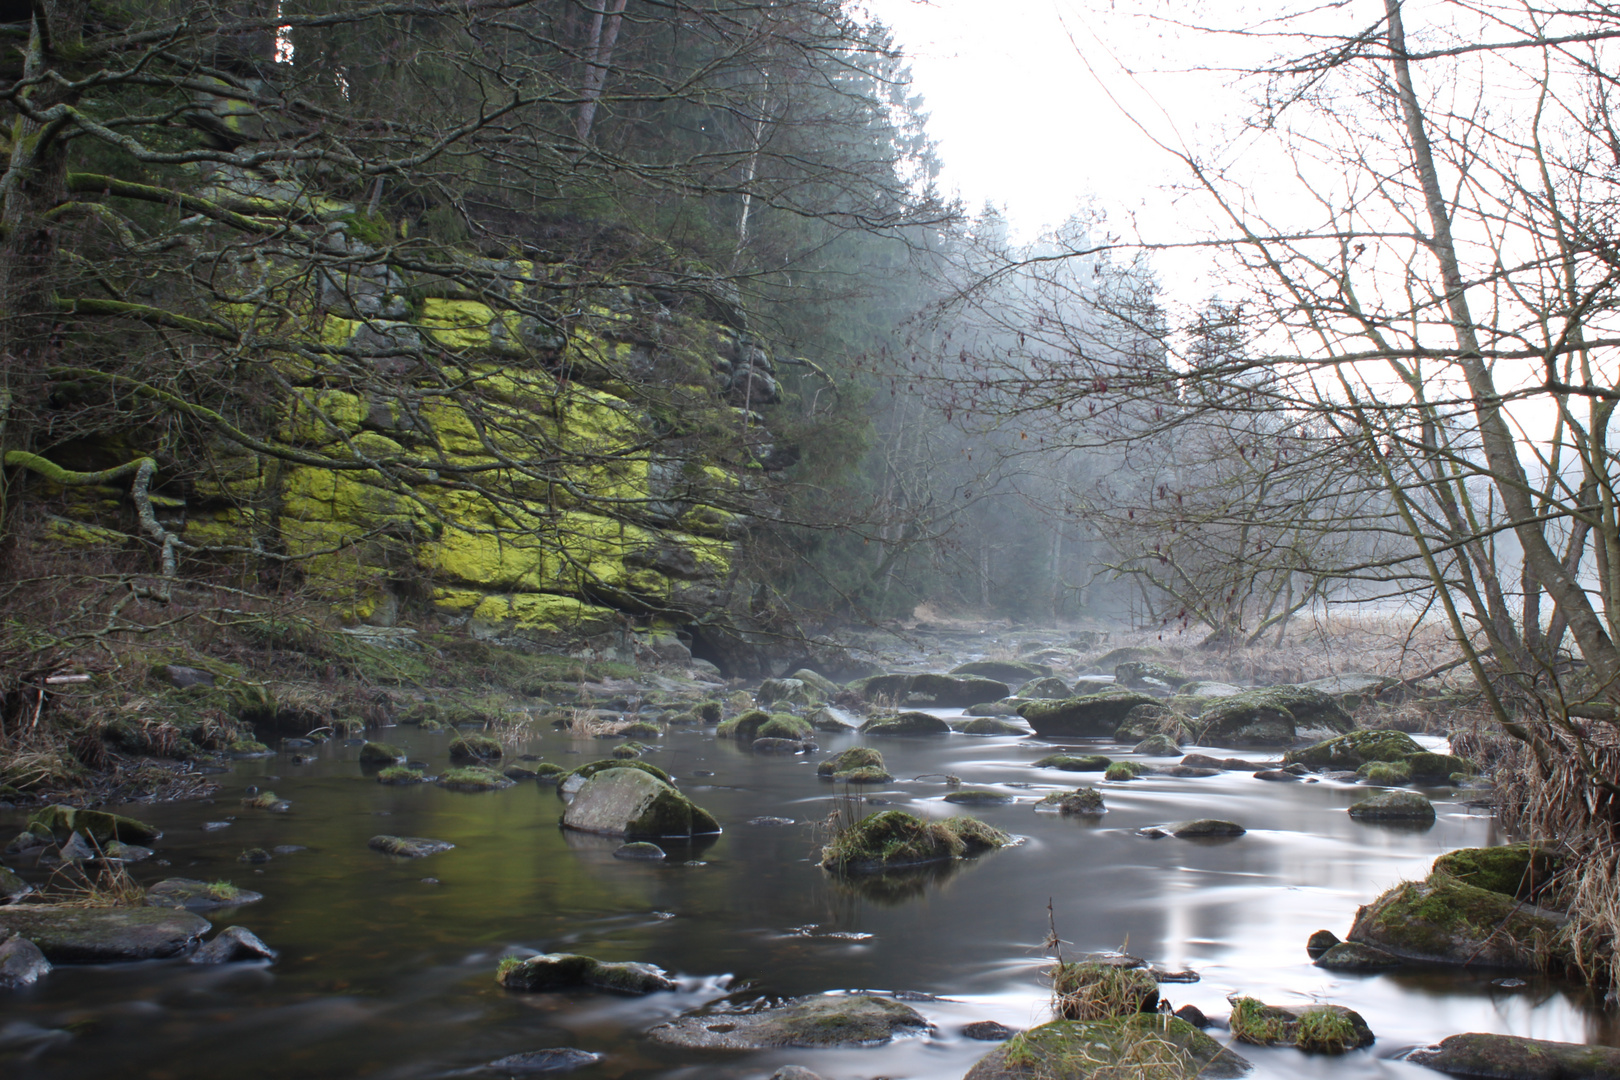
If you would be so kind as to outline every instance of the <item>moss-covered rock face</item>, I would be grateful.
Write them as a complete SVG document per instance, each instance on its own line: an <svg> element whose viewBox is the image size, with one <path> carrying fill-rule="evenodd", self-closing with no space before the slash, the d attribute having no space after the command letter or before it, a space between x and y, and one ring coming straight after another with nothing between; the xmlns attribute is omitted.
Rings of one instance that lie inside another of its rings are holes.
<svg viewBox="0 0 1620 1080"><path fill-rule="evenodd" d="M1252 1069L1246 1060L1180 1018L1150 1014L1141 1014L1119 1019L1091 1021L1056 1020L1021 1033L991 1051L971 1068L962 1080L1111 1080L1118 1077L1150 1077L1154 1080L1216 1080L1243 1076Z"/></svg>
<svg viewBox="0 0 1620 1080"><path fill-rule="evenodd" d="M564 794L571 794L577 791L585 781L608 769L627 768L639 770L673 787L674 782L670 775L661 768L644 761L628 761L612 759L604 759L583 764L565 772L557 772L561 767L540 765L536 770L539 775L560 777L557 781L560 791Z"/></svg>
<svg viewBox="0 0 1620 1080"><path fill-rule="evenodd" d="M1113 674L1118 685L1133 688L1162 688L1172 690L1177 689L1189 681L1188 677L1169 665L1154 661L1129 661L1115 665Z"/></svg>
<svg viewBox="0 0 1620 1080"><path fill-rule="evenodd" d="M1359 910L1347 940L1373 946L1403 959L1442 963L1532 970L1541 967L1560 968L1569 962L1561 917L1516 903L1511 897L1463 883L1438 873L1420 882L1401 883Z"/></svg>
<svg viewBox="0 0 1620 1080"><path fill-rule="evenodd" d="M1072 792L1059 792L1050 794L1044 797L1035 804L1035 810L1057 812L1065 814L1098 815L1107 812L1102 795L1093 788L1079 788Z"/></svg>
<svg viewBox="0 0 1620 1080"><path fill-rule="evenodd" d="M1434 873L1448 876L1462 883L1528 901L1533 899L1549 886L1562 861L1556 854L1546 849L1521 843L1496 847L1460 849L1438 857L1431 866Z"/></svg>
<svg viewBox="0 0 1620 1080"><path fill-rule="evenodd" d="M949 734L951 730L948 722L924 712L904 712L895 716L876 718L861 726L859 730L864 734L874 736L913 736Z"/></svg>
<svg viewBox="0 0 1620 1080"><path fill-rule="evenodd" d="M1355 769L1369 762L1399 762L1413 754L1422 753L1424 749L1408 735L1400 731L1363 730L1326 740L1309 746L1288 751L1283 757L1286 764L1300 763L1312 768Z"/></svg>
<svg viewBox="0 0 1620 1080"><path fill-rule="evenodd" d="M562 819L563 827L591 833L635 839L683 838L720 832L720 826L710 814L694 804L672 786L645 771L631 768L610 768L594 774L575 794Z"/></svg>
<svg viewBox="0 0 1620 1080"><path fill-rule="evenodd" d="M1009 721L987 717L980 717L954 727L954 729L964 734L979 736L991 736L1002 735L1021 736L1030 734L1025 728Z"/></svg>
<svg viewBox="0 0 1620 1080"><path fill-rule="evenodd" d="M1018 690L1018 696L1025 699L1062 700L1072 696L1072 692L1067 683L1060 678L1054 676L1035 679L1023 684Z"/></svg>
<svg viewBox="0 0 1620 1080"><path fill-rule="evenodd" d="M929 822L902 811L883 811L869 816L843 830L823 849L821 864L825 869L841 873L864 874L949 860L1002 846L1012 841L1008 835L973 819L961 817Z"/></svg>
<svg viewBox="0 0 1620 1080"><path fill-rule="evenodd" d="M1134 742L1156 736L1169 738L1177 742L1189 740L1193 737L1193 727L1187 715L1170 706L1162 704L1137 705L1129 712L1114 733L1114 738L1121 742Z"/></svg>
<svg viewBox="0 0 1620 1080"><path fill-rule="evenodd" d="M1044 736L1111 738L1131 710L1137 706L1155 704L1156 699L1146 693L1123 689L1110 689L1101 692L1055 701L1031 701L1020 707L1018 713L1029 723L1036 733Z"/></svg>
<svg viewBox="0 0 1620 1080"><path fill-rule="evenodd" d="M447 841L418 837L403 837L388 835L379 835L371 838L367 845L370 849L388 855L404 858L421 858L453 849L455 845Z"/></svg>
<svg viewBox="0 0 1620 1080"><path fill-rule="evenodd" d="M657 1042L684 1047L736 1049L863 1047L887 1043L898 1035L926 1031L928 1022L912 1008L893 999L868 995L829 994L792 1000L776 1006L750 1012L696 1013L652 1028L647 1034Z"/></svg>
<svg viewBox="0 0 1620 1080"><path fill-rule="evenodd" d="M1138 763L1127 761L1114 761L1105 769L1103 779L1107 781L1119 782L1133 780L1147 772L1146 768Z"/></svg>
<svg viewBox="0 0 1620 1080"><path fill-rule="evenodd" d="M774 715L757 729L756 738L780 739L801 741L813 738L814 729L808 721L795 715Z"/></svg>
<svg viewBox="0 0 1620 1080"><path fill-rule="evenodd" d="M826 694L818 687L799 679L787 678L785 679L767 679L761 685L757 693L757 697L760 705L767 708L779 704L802 706L811 706L819 704L825 700Z"/></svg>
<svg viewBox="0 0 1620 1080"><path fill-rule="evenodd" d="M1578 1078L1582 1080L1620 1080L1620 1050L1612 1047L1558 1042L1495 1034L1469 1033L1447 1037L1433 1050L1421 1049L1410 1054L1407 1060L1444 1074L1462 1077L1490 1077L1502 1080L1547 1080L1551 1078Z"/></svg>
<svg viewBox="0 0 1620 1080"><path fill-rule="evenodd" d="M660 969L648 964L628 962L603 962L584 955L552 953L502 962L496 980L507 990L519 992L547 992L588 989L635 995L677 989L677 984Z"/></svg>
<svg viewBox="0 0 1620 1080"><path fill-rule="evenodd" d="M744 741L751 741L758 736L758 730L772 719L771 714L761 709L752 709L732 719L719 724L716 731L716 736L722 738L733 738Z"/></svg>
<svg viewBox="0 0 1620 1080"><path fill-rule="evenodd" d="M1428 752L1419 752L1410 755L1403 761L1413 782L1421 784L1440 785L1452 783L1451 779L1455 774L1472 775L1475 770L1471 762L1458 756Z"/></svg>
<svg viewBox="0 0 1620 1080"><path fill-rule="evenodd" d="M1397 786L1410 782L1412 778L1410 768L1403 762L1378 762L1367 762L1356 770L1356 774L1370 784L1386 786Z"/></svg>

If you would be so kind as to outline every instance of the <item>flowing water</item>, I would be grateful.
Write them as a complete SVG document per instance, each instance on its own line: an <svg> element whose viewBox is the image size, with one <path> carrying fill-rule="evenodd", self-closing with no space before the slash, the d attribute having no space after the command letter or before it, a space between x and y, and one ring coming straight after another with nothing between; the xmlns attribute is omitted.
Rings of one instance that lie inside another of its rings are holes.
<svg viewBox="0 0 1620 1080"><path fill-rule="evenodd" d="M991 1046L959 1034L973 1020L1025 1027L1045 1020L1041 972L1049 902L1070 951L1126 950L1168 968L1197 970L1202 981L1163 987L1169 999L1220 1016L1234 991L1279 1004L1326 1000L1358 1009L1379 1037L1373 1048L1337 1060L1242 1046L1260 1077L1435 1077L1394 1055L1463 1030L1620 1045L1620 1029L1572 985L1534 980L1514 990L1493 985L1502 972L1411 971L1373 976L1330 974L1310 965L1303 943L1316 928L1345 934L1356 908L1399 879L1423 876L1438 853L1505 840L1491 817L1448 789L1433 790L1439 820L1421 831L1353 821L1344 809L1370 791L1346 783L1265 783L1245 773L1100 784L1110 812L1095 821L1033 812L1040 795L1099 778L1031 768L1030 763L1066 743L1035 738L958 736L880 740L896 783L869 795L922 815L954 814L939 773L1018 796L1014 804L970 811L1022 839L1021 845L957 864L896 889L844 884L817 868L818 824L831 809L832 785L815 777L816 757L758 757L707 732L675 729L648 756L724 824L724 835L653 864L614 859L615 842L560 831L558 793L532 782L483 795L375 784L356 762L356 745L326 744L303 766L286 756L234 763L215 801L127 808L166 830L156 857L131 869L145 883L169 876L231 880L266 897L250 906L210 914L216 926L245 925L282 954L277 963L198 968L177 961L57 969L33 990L0 998L0 1072L16 1080L442 1076L517 1052L567 1045L608 1055L575 1077L763 1077L796 1062L829 1077L958 1078ZM843 989L907 991L934 1030L881 1048L743 1053L665 1048L642 1036L651 1025L724 996L790 996ZM509 950L568 951L655 963L681 978L680 991L643 997L506 993L493 974ZM1135 833L1142 826L1204 816L1240 821L1248 835L1225 841L1150 840ZM392 860L365 847L376 833L448 839L456 849L421 860ZM606 744L547 732L521 748L567 766L603 755ZM384 733L416 758L442 765L449 736L401 728ZM243 809L238 800L252 784L292 801L289 814ZM245 848L302 845L258 867L236 861ZM840 751L856 737L822 735L823 753ZM1127 757L1120 747L1091 743L1085 749ZM749 823L760 817L793 818L793 824Z"/></svg>

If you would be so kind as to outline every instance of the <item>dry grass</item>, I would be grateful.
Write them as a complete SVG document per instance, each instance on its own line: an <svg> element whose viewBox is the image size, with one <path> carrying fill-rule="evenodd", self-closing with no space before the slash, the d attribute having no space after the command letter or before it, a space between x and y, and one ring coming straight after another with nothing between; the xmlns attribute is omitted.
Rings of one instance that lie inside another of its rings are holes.
<svg viewBox="0 0 1620 1080"><path fill-rule="evenodd" d="M97 858L88 864L64 862L55 870L36 895L39 902L59 907L87 908L136 907L145 903L145 889L136 882L119 861L102 859L99 847L93 840L89 843L96 849Z"/></svg>

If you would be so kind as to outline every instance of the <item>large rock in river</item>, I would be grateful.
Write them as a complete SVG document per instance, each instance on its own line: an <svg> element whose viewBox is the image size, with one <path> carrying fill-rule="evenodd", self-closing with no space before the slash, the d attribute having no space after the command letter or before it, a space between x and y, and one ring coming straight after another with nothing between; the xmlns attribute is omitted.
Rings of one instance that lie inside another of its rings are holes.
<svg viewBox="0 0 1620 1080"><path fill-rule="evenodd" d="M1333 738L1305 747L1288 751L1284 756L1285 763L1306 765L1311 768L1356 769L1369 762L1397 762L1423 751L1423 747L1404 732L1381 730L1361 730Z"/></svg>
<svg viewBox="0 0 1620 1080"><path fill-rule="evenodd" d="M874 718L861 726L859 730L863 734L877 736L901 736L950 734L951 728L946 721L930 714L918 711L910 711L891 716Z"/></svg>
<svg viewBox="0 0 1620 1080"><path fill-rule="evenodd" d="M64 843L75 831L103 848L114 840L129 844L147 844L161 837L161 830L139 820L102 811L83 810L61 805L52 805L35 812L28 820L28 831L37 836Z"/></svg>
<svg viewBox="0 0 1620 1080"><path fill-rule="evenodd" d="M27 988L51 971L51 965L39 948L26 938L6 930L0 930L0 990Z"/></svg>
<svg viewBox="0 0 1620 1080"><path fill-rule="evenodd" d="M872 814L839 832L823 850L821 865L831 871L850 874L865 874L944 861L1004 846L1012 840L1007 834L972 818L962 817L926 821L903 811L891 810Z"/></svg>
<svg viewBox="0 0 1620 1080"><path fill-rule="evenodd" d="M656 1041L682 1047L751 1050L787 1047L811 1048L877 1045L891 1041L897 1035L926 1031L927 1021L911 1007L889 998L860 994L826 994L789 1001L772 1007L746 1012L708 1012L685 1016L652 1028L647 1034Z"/></svg>
<svg viewBox="0 0 1620 1080"><path fill-rule="evenodd" d="M1211 1080L1243 1076L1253 1068L1246 1060L1181 1018L1143 1014L1123 1019L1092 1021L1056 1020L1021 1033L991 1051L971 1068L963 1080L1091 1080L1095 1077L1151 1076L1158 1080Z"/></svg>
<svg viewBox="0 0 1620 1080"><path fill-rule="evenodd" d="M1620 1048L1549 1041L1500 1034L1469 1033L1447 1037L1437 1047L1415 1050L1406 1060L1454 1076L1495 1080L1620 1080Z"/></svg>
<svg viewBox="0 0 1620 1080"><path fill-rule="evenodd" d="M919 674L912 678L905 700L908 704L926 705L939 708L964 708L1010 696L1011 690L1006 682L973 676L959 676L936 674Z"/></svg>
<svg viewBox="0 0 1620 1080"><path fill-rule="evenodd" d="M1459 849L1437 857L1432 865L1432 872L1447 875L1467 884L1524 900L1533 900L1549 883L1562 864L1561 858L1551 850L1520 843L1495 847Z"/></svg>
<svg viewBox="0 0 1620 1080"><path fill-rule="evenodd" d="M677 989L677 984L660 969L650 964L631 962L604 962L580 954L552 953L502 963L496 978L507 990L527 992L562 991L576 989L594 989L637 995Z"/></svg>
<svg viewBox="0 0 1620 1080"><path fill-rule="evenodd" d="M1132 709L1140 705L1155 703L1156 699L1144 692L1113 688L1099 692L1056 701L1042 700L1027 702L1017 710L1037 734L1045 736L1111 738Z"/></svg>
<svg viewBox="0 0 1620 1080"><path fill-rule="evenodd" d="M632 768L609 768L592 775L576 792L561 821L564 827L590 833L627 838L687 837L720 832L720 828L712 815L694 804L672 786L645 771Z"/></svg>
<svg viewBox="0 0 1620 1080"><path fill-rule="evenodd" d="M1501 968L1536 969L1539 957L1550 956L1555 967L1567 962L1568 956L1561 933L1565 920L1555 913L1517 903L1510 897L1471 886L1442 875L1433 875L1425 881L1401 883L1358 911L1347 940L1370 945L1403 959Z"/></svg>
<svg viewBox="0 0 1620 1080"><path fill-rule="evenodd" d="M1201 713L1202 741L1219 745L1273 745L1291 742L1303 731L1348 732L1354 730L1354 719L1329 697L1308 687L1279 686L1252 690L1216 701Z"/></svg>
<svg viewBox="0 0 1620 1080"><path fill-rule="evenodd" d="M159 908L61 908L37 906L0 907L0 930L10 930L34 942L52 963L98 963L152 959L173 956L191 947L211 926L207 919L186 910Z"/></svg>
<svg viewBox="0 0 1620 1080"><path fill-rule="evenodd" d="M976 661L963 664L951 670L950 674L958 676L974 676L1003 682L1015 686L1040 678L1053 676L1054 670L1048 665L1014 661Z"/></svg>

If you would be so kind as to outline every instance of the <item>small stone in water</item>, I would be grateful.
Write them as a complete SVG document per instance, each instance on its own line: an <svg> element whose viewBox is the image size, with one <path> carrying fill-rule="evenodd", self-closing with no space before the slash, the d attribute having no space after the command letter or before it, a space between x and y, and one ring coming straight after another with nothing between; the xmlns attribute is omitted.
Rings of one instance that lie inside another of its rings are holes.
<svg viewBox="0 0 1620 1080"><path fill-rule="evenodd" d="M1189 1004L1183 1006L1175 1011L1174 1015L1195 1027L1203 1029L1209 1025L1209 1020L1197 1006Z"/></svg>
<svg viewBox="0 0 1620 1080"><path fill-rule="evenodd" d="M666 920L676 918L676 913L664 911L656 911L651 914L656 918L662 920Z"/></svg>
<svg viewBox="0 0 1620 1080"><path fill-rule="evenodd" d="M712 777L716 774L711 770L694 770L693 775L699 777Z"/></svg>
<svg viewBox="0 0 1620 1080"><path fill-rule="evenodd" d="M658 845L648 842L638 841L622 845L613 852L615 858L630 860L640 860L653 861L665 859L666 854Z"/></svg>
<svg viewBox="0 0 1620 1080"><path fill-rule="evenodd" d="M564 1047L546 1049L507 1056L487 1064L485 1069L510 1077L570 1071L596 1063L602 1059L602 1054Z"/></svg>
<svg viewBox="0 0 1620 1080"><path fill-rule="evenodd" d="M786 826L795 824L795 819L780 817L763 816L751 819L746 823L750 825L761 826Z"/></svg>
<svg viewBox="0 0 1620 1080"><path fill-rule="evenodd" d="M993 1021L979 1021L964 1026L961 1030L961 1034L967 1038L982 1041L1004 1041L1017 1034L1017 1030Z"/></svg>
<svg viewBox="0 0 1620 1080"><path fill-rule="evenodd" d="M1267 781L1274 781L1297 782L1299 777L1295 774L1286 770L1265 770L1253 774L1254 778Z"/></svg>
<svg viewBox="0 0 1620 1080"><path fill-rule="evenodd" d="M271 853L261 848L251 848L243 851L238 858L238 862L251 863L262 863L271 861Z"/></svg>
<svg viewBox="0 0 1620 1080"><path fill-rule="evenodd" d="M226 821L210 821L204 822L201 827L203 831L216 831L229 827L231 823Z"/></svg>
<svg viewBox="0 0 1620 1080"><path fill-rule="evenodd" d="M271 849L272 853L276 855L287 855L307 850L307 847L299 845L279 845Z"/></svg>
<svg viewBox="0 0 1620 1080"><path fill-rule="evenodd" d="M1510 989L1515 989L1523 987L1529 984L1524 980L1519 978L1507 977L1492 980L1491 985L1501 988Z"/></svg>
<svg viewBox="0 0 1620 1080"><path fill-rule="evenodd" d="M1306 949L1309 956L1314 959L1340 943L1340 939L1330 931L1323 929L1312 933L1308 939Z"/></svg>
<svg viewBox="0 0 1620 1080"><path fill-rule="evenodd" d="M441 884L441 880L433 877L427 877L420 879L420 883L426 885L437 885Z"/></svg>

